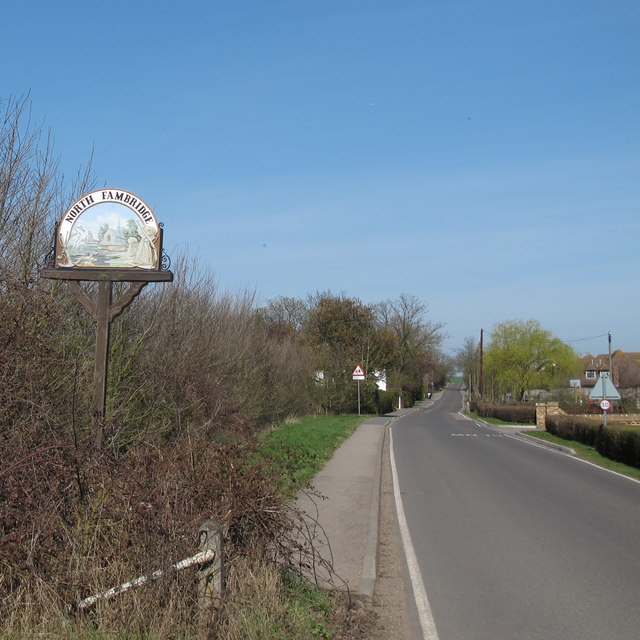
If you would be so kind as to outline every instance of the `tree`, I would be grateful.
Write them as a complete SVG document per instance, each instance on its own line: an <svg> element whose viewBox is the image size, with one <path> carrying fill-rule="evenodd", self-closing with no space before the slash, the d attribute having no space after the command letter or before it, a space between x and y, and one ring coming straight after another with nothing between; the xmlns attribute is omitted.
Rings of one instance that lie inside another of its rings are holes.
<svg viewBox="0 0 640 640"><path fill-rule="evenodd" d="M378 346L375 316L371 307L363 304L359 299L325 292L317 294L309 299L309 314L304 327L305 336L315 355L316 369L322 371L321 404L325 411L340 412L354 409L357 402L354 385L351 374L356 364L361 364L367 373L380 368L380 353ZM364 406L373 405L375 382L371 374L362 387L362 398Z"/></svg>
<svg viewBox="0 0 640 640"><path fill-rule="evenodd" d="M432 382L436 386L443 384L451 369L451 362L441 354L439 347L442 340L442 324L426 321L427 305L413 296L403 294L399 298L374 305L365 305L357 298L325 292L319 292L302 301L286 297L272 299L256 314L258 321L266 325L270 336L279 340L299 338L303 345L311 349L316 372L321 372L320 397L319 402L325 411L344 411L353 409L357 398L351 374L356 364L362 365L368 375L361 387L363 404L372 410L376 389L375 372L386 374L388 388L397 392L406 391L415 399L421 399L426 384Z"/></svg>
<svg viewBox="0 0 640 640"><path fill-rule="evenodd" d="M125 238L134 238L139 241L141 239L139 231L134 220L129 218L124 225L121 230Z"/></svg>
<svg viewBox="0 0 640 640"><path fill-rule="evenodd" d="M107 223L103 223L100 227L97 234L97 238L99 242L103 242L102 241L105 235L109 229L109 224Z"/></svg>
<svg viewBox="0 0 640 640"><path fill-rule="evenodd" d="M614 381L622 388L629 388L640 387L640 362L631 355L616 350L613 355L613 367Z"/></svg>
<svg viewBox="0 0 640 640"><path fill-rule="evenodd" d="M0 286L9 279L29 288L35 282L44 257L50 248L57 217L64 211L64 203L75 199L74 194L81 192L92 180L90 164L75 179L70 192L65 189L63 177L60 171L51 133L32 123L30 102L28 94L18 98L11 96L5 100L0 100Z"/></svg>
<svg viewBox="0 0 640 640"><path fill-rule="evenodd" d="M475 392L478 383L479 367L479 344L473 337L467 336L464 341L463 346L456 351L455 360L455 366L462 372L465 382L471 386L470 392Z"/></svg>
<svg viewBox="0 0 640 640"><path fill-rule="evenodd" d="M260 308L257 312L257 318L268 327L269 331L272 336L281 338L298 336L299 335L309 316L309 309L307 304L303 301L295 298L285 296L281 296L267 301L267 306Z"/></svg>
<svg viewBox="0 0 640 640"><path fill-rule="evenodd" d="M394 388L403 388L411 392L415 399L420 399L427 376L434 377L436 371L447 370L449 362L445 364L439 349L443 338L442 329L444 324L427 321L425 317L429 307L415 296L401 294L397 300L388 300L375 306L378 321L383 329L394 334L396 342L396 350L387 372L389 380Z"/></svg>
<svg viewBox="0 0 640 640"><path fill-rule="evenodd" d="M542 327L538 321L532 319L527 321L513 320L494 325L484 360L484 373L495 397L501 397L510 392L514 398L522 399L526 391L530 389L552 388L576 375L578 359L574 350Z"/></svg>

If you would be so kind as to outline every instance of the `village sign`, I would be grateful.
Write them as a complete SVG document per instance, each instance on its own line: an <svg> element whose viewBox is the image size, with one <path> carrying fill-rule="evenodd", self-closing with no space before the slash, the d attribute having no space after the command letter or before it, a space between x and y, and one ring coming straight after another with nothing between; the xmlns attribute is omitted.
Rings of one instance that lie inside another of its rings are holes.
<svg viewBox="0 0 640 640"><path fill-rule="evenodd" d="M55 267L60 268L78 268L133 269L137 268L159 270L162 253L162 231L150 207L141 199L130 192L116 189L101 189L87 194L73 204L64 214L56 235Z"/></svg>
<svg viewBox="0 0 640 640"><path fill-rule="evenodd" d="M105 416L110 323L126 308L149 282L172 282L173 274L168 270L169 262L162 249L163 230L147 203L131 192L119 189L105 188L87 193L69 207L59 223L47 267L41 271L42 277L66 280L71 290L96 323L96 358L94 376L94 398L92 412L94 442L99 448L103 445ZM129 287L116 302L112 302L113 282L129 282ZM97 300L79 284L83 281L98 282Z"/></svg>

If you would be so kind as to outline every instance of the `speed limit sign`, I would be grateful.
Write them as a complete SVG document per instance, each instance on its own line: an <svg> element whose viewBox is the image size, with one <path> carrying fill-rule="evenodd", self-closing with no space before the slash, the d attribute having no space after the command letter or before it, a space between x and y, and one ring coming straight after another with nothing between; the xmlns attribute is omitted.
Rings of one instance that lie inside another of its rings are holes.
<svg viewBox="0 0 640 640"><path fill-rule="evenodd" d="M599 404L600 408L604 411L609 411L611 407L611 402L607 399L602 399Z"/></svg>

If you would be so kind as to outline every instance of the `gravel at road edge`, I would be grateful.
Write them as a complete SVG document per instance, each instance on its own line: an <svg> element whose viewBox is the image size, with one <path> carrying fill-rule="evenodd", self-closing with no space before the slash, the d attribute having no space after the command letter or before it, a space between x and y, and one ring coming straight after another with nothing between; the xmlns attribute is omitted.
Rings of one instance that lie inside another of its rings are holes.
<svg viewBox="0 0 640 640"><path fill-rule="evenodd" d="M413 640L421 635L409 584L405 559L398 526L394 500L389 454L389 442L388 425L384 438L382 461L378 558L377 576L372 606L377 618L370 640Z"/></svg>

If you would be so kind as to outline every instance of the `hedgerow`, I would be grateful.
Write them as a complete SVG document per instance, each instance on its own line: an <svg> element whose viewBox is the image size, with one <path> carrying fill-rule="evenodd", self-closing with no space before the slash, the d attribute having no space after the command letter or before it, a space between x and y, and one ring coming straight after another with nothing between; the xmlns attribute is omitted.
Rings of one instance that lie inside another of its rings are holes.
<svg viewBox="0 0 640 640"><path fill-rule="evenodd" d="M520 424L535 424L536 420L536 411L535 406L530 403L498 404L475 400L471 402L470 409L482 417L496 418L505 422Z"/></svg>
<svg viewBox="0 0 640 640"><path fill-rule="evenodd" d="M640 468L640 432L637 427L610 425L605 426L601 423L592 420L575 418L570 416L547 416L547 431L563 439L572 440L594 447L600 454L610 459L632 466Z"/></svg>

